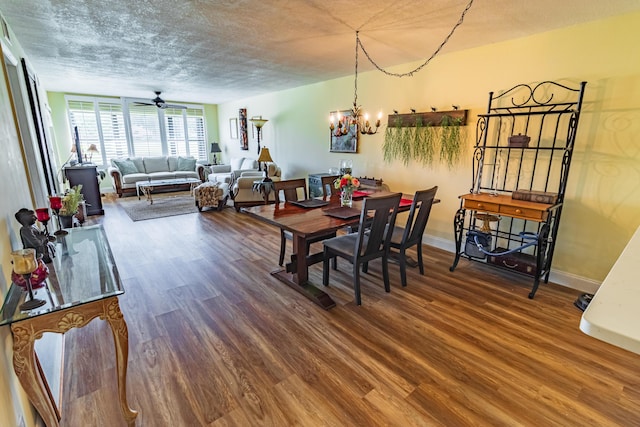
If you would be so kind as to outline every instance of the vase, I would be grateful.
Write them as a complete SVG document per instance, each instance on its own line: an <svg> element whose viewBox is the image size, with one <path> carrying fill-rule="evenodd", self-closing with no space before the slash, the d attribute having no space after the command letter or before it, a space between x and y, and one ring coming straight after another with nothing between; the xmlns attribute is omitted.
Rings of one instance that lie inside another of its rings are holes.
<svg viewBox="0 0 640 427"><path fill-rule="evenodd" d="M73 220L74 216L72 215L61 215L59 216L61 228L72 228L73 226Z"/></svg>
<svg viewBox="0 0 640 427"><path fill-rule="evenodd" d="M343 207L347 207L351 208L353 203L353 192L344 190L341 193L341 206Z"/></svg>

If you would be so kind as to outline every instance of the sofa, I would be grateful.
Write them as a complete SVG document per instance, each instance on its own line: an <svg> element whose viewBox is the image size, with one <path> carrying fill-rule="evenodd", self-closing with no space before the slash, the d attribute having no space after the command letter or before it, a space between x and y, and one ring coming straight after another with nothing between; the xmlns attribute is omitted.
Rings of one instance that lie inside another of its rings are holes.
<svg viewBox="0 0 640 427"><path fill-rule="evenodd" d="M154 156L150 157L132 157L111 159L111 165L108 169L108 172L111 177L114 190L120 197L129 194L136 195L136 183L141 181L171 179L190 178L200 179L201 172L204 168L204 165L197 162L195 158L191 157L173 156ZM175 186L174 190L190 189L190 184Z"/></svg>
<svg viewBox="0 0 640 427"><path fill-rule="evenodd" d="M242 172L240 176L234 182L231 192L234 208L238 211L243 207L256 206L254 205L264 204L264 199L261 191L254 189L254 181L262 179L265 175L263 171L255 170ZM269 176L273 181L281 181L281 169L274 163L266 163L266 167L268 168ZM275 192L270 192L268 202L275 202Z"/></svg>
<svg viewBox="0 0 640 427"><path fill-rule="evenodd" d="M253 159L244 157L238 157L236 158L231 158L229 164L221 165L214 165L210 166L210 172L208 177L208 181L213 182L228 183L231 187L236 179L244 172L259 172L259 166L257 161Z"/></svg>

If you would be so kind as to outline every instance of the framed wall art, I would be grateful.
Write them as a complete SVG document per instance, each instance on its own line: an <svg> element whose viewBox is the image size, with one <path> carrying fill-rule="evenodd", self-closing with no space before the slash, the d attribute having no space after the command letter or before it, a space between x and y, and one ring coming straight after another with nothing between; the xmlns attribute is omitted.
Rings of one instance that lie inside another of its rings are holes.
<svg viewBox="0 0 640 427"><path fill-rule="evenodd" d="M239 111L239 125L240 141L240 145L242 150L249 150L248 144L247 121L247 113L246 108L240 108Z"/></svg>
<svg viewBox="0 0 640 427"><path fill-rule="evenodd" d="M348 110L330 112L331 121L330 136L330 152L357 153L357 143L358 133L357 124L352 123L352 112Z"/></svg>
<svg viewBox="0 0 640 427"><path fill-rule="evenodd" d="M236 118L231 118L230 120L229 118L230 132L230 138L233 139L238 139L238 119Z"/></svg>

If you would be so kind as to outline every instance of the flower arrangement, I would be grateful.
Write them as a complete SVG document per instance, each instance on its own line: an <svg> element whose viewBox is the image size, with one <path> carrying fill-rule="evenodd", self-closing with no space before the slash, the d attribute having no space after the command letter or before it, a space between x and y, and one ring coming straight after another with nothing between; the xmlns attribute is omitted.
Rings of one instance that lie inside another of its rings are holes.
<svg viewBox="0 0 640 427"><path fill-rule="evenodd" d="M337 189L341 189L341 191L352 194L356 188L360 186L359 178L353 177L349 174L346 174L339 178L334 181L334 187Z"/></svg>
<svg viewBox="0 0 640 427"><path fill-rule="evenodd" d="M78 207L83 198L81 191L82 185L77 185L68 190L62 197L62 207L60 210L60 215L73 215L78 212Z"/></svg>

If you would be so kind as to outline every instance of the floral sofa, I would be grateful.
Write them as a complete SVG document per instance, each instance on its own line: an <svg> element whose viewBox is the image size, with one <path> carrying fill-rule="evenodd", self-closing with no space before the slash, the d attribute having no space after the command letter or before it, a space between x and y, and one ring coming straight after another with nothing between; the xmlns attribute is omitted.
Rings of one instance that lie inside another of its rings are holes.
<svg viewBox="0 0 640 427"><path fill-rule="evenodd" d="M154 156L152 157L132 157L115 159L111 159L111 165L108 169L108 172L111 177L114 190L120 197L127 194L136 194L136 183L140 181L187 178L193 178L200 179L202 169L204 169L204 165L198 163L195 158L178 156ZM175 190L189 189L189 184L182 186L176 186Z"/></svg>

